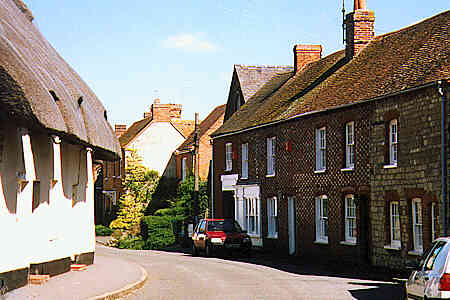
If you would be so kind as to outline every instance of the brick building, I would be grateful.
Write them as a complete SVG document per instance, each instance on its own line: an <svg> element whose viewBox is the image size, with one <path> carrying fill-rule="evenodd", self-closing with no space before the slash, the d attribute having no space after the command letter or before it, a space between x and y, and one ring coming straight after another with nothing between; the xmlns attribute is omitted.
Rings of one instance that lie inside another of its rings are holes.
<svg viewBox="0 0 450 300"><path fill-rule="evenodd" d="M212 147L210 139L210 134L217 130L222 125L225 111L225 104L215 108L198 126L199 152L199 176L202 180L206 180L208 177L210 169L210 163L212 156ZM179 180L183 180L188 176L193 174L193 164L194 160L193 156L194 144L194 131L187 138L178 148L174 153L176 161L176 175Z"/></svg>
<svg viewBox="0 0 450 300"><path fill-rule="evenodd" d="M292 71L294 67L288 66L249 66L236 64L233 68L233 72L228 99L227 100L224 121L228 120L241 106L245 104L248 99L256 93L263 85L265 83L272 78L272 76L280 72L285 72Z"/></svg>
<svg viewBox="0 0 450 300"><path fill-rule="evenodd" d="M439 213L444 210L442 193L441 158L440 152L447 144L441 142L440 124L442 116L444 121L444 136L447 137L447 113L441 109L441 101L447 101L449 70L449 29L450 15L448 11L401 30L376 37L373 30L374 13L362 6L346 16L346 48L322 58L320 45L297 45L294 49L294 71L276 74L213 134L214 194L214 216L234 217L247 229L255 245L285 253L341 259L396 268L415 257L440 231Z"/></svg>

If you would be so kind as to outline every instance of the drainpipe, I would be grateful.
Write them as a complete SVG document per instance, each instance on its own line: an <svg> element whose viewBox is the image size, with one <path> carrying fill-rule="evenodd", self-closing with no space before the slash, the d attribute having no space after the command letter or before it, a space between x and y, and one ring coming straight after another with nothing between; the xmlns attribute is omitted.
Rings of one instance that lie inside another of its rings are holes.
<svg viewBox="0 0 450 300"><path fill-rule="evenodd" d="M441 172L442 198L442 202L444 207L443 212L443 222L444 228L443 232L444 236L448 236L448 222L447 218L448 214L448 185L447 156L447 141L446 130L447 108L447 104L446 97L444 91L444 86L442 81L437 81L438 88L438 92L441 97Z"/></svg>

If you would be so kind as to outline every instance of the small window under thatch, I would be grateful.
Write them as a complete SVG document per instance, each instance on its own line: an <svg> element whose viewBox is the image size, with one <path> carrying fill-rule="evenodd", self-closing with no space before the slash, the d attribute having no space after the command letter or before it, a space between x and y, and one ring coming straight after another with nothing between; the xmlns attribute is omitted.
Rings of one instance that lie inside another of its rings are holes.
<svg viewBox="0 0 450 300"><path fill-rule="evenodd" d="M51 95L55 102L60 101L59 97L56 95L55 91L51 90L49 92Z"/></svg>

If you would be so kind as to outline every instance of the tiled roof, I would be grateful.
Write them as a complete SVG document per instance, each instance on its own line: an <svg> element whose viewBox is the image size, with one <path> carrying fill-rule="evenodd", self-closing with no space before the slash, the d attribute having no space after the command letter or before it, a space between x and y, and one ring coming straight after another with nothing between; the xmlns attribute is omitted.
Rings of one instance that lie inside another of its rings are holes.
<svg viewBox="0 0 450 300"><path fill-rule="evenodd" d="M30 126L40 127L57 133L73 142L90 145L95 150L96 156L100 155L108 159L118 157L120 150L119 144L112 128L106 119L107 114L101 102L81 78L61 57L57 52L43 36L32 22L32 14L21 0L2 0L0 4L0 111L8 113L8 118L15 119L25 122Z"/></svg>
<svg viewBox="0 0 450 300"><path fill-rule="evenodd" d="M293 71L293 67L289 66L248 66L236 64L234 67L239 79L239 81L245 102L255 93L262 87L262 85L272 78L272 76L278 73L285 72Z"/></svg>
<svg viewBox="0 0 450 300"><path fill-rule="evenodd" d="M223 120L223 115L224 117L226 105L224 103L223 105L217 106L199 125L199 138L200 138L209 132L211 128L219 119ZM194 132L192 132L188 137L178 148L179 151L190 149L191 147L194 143Z"/></svg>
<svg viewBox="0 0 450 300"><path fill-rule="evenodd" d="M129 127L127 131L122 134L119 138L119 141L122 148L125 148L137 135L153 121L152 117L148 117L135 122ZM193 131L195 126L194 121L190 120L172 120L168 122L184 137L186 137ZM159 121L154 121L157 122Z"/></svg>
<svg viewBox="0 0 450 300"><path fill-rule="evenodd" d="M128 128L126 132L122 133L120 137L119 138L119 142L122 148L126 147L137 134L143 130L152 120L151 116L150 118L145 118L135 122Z"/></svg>
<svg viewBox="0 0 450 300"><path fill-rule="evenodd" d="M344 51L339 51L309 65L277 89L271 82L267 83L265 88L272 89L273 93L266 97L267 92L260 90L214 134L214 136L238 131L260 125L283 120L299 115L372 99L426 84L441 79L448 79L450 75L450 11L446 11L407 28L377 37L353 59L345 64Z"/></svg>
<svg viewBox="0 0 450 300"><path fill-rule="evenodd" d="M185 138L190 135L193 131L195 126L195 122L192 120L172 120L170 123L182 134L184 138Z"/></svg>
<svg viewBox="0 0 450 300"><path fill-rule="evenodd" d="M343 60L345 55L344 51L339 51L320 60L306 65L303 71L294 75L294 72L287 72L275 75L238 111L217 131L213 134L214 136L232 132L248 128L269 122L291 105L290 99L317 81L331 68Z"/></svg>

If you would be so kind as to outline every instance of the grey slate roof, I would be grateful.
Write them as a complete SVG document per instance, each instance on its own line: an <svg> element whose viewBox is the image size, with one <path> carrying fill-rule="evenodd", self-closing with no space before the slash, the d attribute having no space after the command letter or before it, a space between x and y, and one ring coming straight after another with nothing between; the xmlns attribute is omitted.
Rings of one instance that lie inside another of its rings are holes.
<svg viewBox="0 0 450 300"><path fill-rule="evenodd" d="M294 68L291 66L248 66L236 64L234 67L237 73L244 98L245 103L252 96L268 81L276 74L286 72L293 71Z"/></svg>

